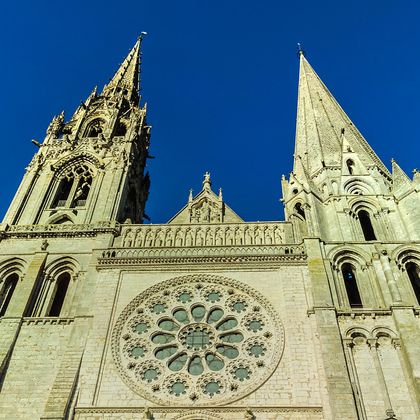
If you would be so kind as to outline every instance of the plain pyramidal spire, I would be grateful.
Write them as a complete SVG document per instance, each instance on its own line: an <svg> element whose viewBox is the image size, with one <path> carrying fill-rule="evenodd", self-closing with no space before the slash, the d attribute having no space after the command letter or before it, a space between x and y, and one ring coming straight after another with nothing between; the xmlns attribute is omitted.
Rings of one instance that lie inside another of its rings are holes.
<svg viewBox="0 0 420 420"><path fill-rule="evenodd" d="M142 31L135 44L110 81L104 88L102 94L107 95L111 94L122 93L127 97L133 99L138 99L140 87L140 76L141 54L141 45L143 37L146 33Z"/></svg>
<svg viewBox="0 0 420 420"><path fill-rule="evenodd" d="M310 176L313 177L325 167L336 168L341 166L343 155L343 141L344 137L349 149L356 153L366 168L377 167L380 171L389 176L388 170L338 103L309 63L301 46L298 44L298 52L300 63L298 96L294 172L298 168L297 160L301 159L302 163Z"/></svg>

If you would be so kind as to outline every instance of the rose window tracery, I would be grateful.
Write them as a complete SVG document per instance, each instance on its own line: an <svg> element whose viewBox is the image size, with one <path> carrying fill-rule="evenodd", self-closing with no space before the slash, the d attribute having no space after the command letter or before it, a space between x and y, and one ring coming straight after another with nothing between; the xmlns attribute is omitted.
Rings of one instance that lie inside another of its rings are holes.
<svg viewBox="0 0 420 420"><path fill-rule="evenodd" d="M119 317L113 332L113 356L123 378L130 387L145 397L160 404L180 405L224 403L238 399L256 389L272 374L280 359L283 348L283 330L277 315L267 300L254 290L236 281L217 276L193 275L166 281L148 289L136 297L124 310Z"/></svg>

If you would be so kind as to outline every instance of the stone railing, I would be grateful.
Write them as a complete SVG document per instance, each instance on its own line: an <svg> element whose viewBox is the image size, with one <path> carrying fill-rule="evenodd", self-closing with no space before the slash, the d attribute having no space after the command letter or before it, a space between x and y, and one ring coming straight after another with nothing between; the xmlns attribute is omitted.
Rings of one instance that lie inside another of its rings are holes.
<svg viewBox="0 0 420 420"><path fill-rule="evenodd" d="M199 263L204 264L209 263L216 264L229 265L243 263L265 264L270 263L283 264L286 262L298 263L306 261L306 254L304 245L291 245L255 245L233 246L196 247L146 248L113 248L102 251L98 261L98 266L103 267L117 265L157 265L162 268L162 264L170 265L179 264L185 268L186 266Z"/></svg>
<svg viewBox="0 0 420 420"><path fill-rule="evenodd" d="M292 225L287 222L257 222L253 223L199 224L177 225L122 225L121 240L117 245L126 248L149 248L192 247L233 246L254 245L278 245L291 243L295 242L292 230Z"/></svg>
<svg viewBox="0 0 420 420"><path fill-rule="evenodd" d="M25 236L29 237L34 236L72 236L76 235L87 236L93 236L97 233L102 232L110 232L119 233L119 225L115 222L98 222L93 224L68 224L30 225L14 225L0 224L0 234L4 237L8 237Z"/></svg>

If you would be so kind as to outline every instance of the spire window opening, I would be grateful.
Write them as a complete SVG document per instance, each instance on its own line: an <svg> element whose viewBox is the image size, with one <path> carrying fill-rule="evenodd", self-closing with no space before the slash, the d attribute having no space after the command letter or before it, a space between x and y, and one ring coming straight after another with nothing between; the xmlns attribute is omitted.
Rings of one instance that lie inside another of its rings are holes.
<svg viewBox="0 0 420 420"><path fill-rule="evenodd" d="M115 134L115 136L120 137L125 136L126 132L127 132L127 128L125 124L120 122L119 122L116 129Z"/></svg>
<svg viewBox="0 0 420 420"><path fill-rule="evenodd" d="M60 316L63 308L70 281L70 273L63 273L57 278L56 285L52 299L52 303L49 311L47 316L56 317Z"/></svg>
<svg viewBox="0 0 420 420"><path fill-rule="evenodd" d="M78 185L76 189L73 202L71 206L72 207L82 207L86 205L86 202L88 197L92 182L92 178L89 174L89 176L82 176L79 180Z"/></svg>
<svg viewBox="0 0 420 420"><path fill-rule="evenodd" d="M377 240L370 217L370 216L368 212L364 210L359 210L358 215L359 221L362 229L365 240L368 241Z"/></svg>
<svg viewBox="0 0 420 420"><path fill-rule="evenodd" d="M10 274L6 279L0 293L0 317L4 316L10 303L15 289L18 282L19 278L17 274Z"/></svg>
<svg viewBox="0 0 420 420"><path fill-rule="evenodd" d="M96 119L89 124L85 132L85 137L93 138L97 137L101 134L103 133L104 123L104 121L100 119Z"/></svg>
<svg viewBox="0 0 420 420"><path fill-rule="evenodd" d="M301 203L297 203L295 206L295 210L298 215L304 220L306 220L305 213L302 207Z"/></svg>
<svg viewBox="0 0 420 420"><path fill-rule="evenodd" d="M73 176L62 178L59 184L55 198L51 207L53 208L60 207L65 207L66 203L71 191L74 180Z"/></svg>
<svg viewBox="0 0 420 420"><path fill-rule="evenodd" d="M346 162L347 167L348 171L349 174L352 175L354 174L355 164L353 160L352 159L348 159Z"/></svg>
<svg viewBox="0 0 420 420"><path fill-rule="evenodd" d="M363 307L362 302L357 283L355 275L353 268L351 264L346 263L342 267L342 273L346 290L349 303L351 308Z"/></svg>
<svg viewBox="0 0 420 420"><path fill-rule="evenodd" d="M420 306L420 269L419 267L416 263L412 262L408 262L405 267L412 286L414 292L417 300L417 304L419 304Z"/></svg>
<svg viewBox="0 0 420 420"><path fill-rule="evenodd" d="M93 180L93 174L90 168L84 164L79 166L70 168L65 174L59 182L55 197L51 204L50 208L55 208L60 207L67 208L82 207L86 206Z"/></svg>

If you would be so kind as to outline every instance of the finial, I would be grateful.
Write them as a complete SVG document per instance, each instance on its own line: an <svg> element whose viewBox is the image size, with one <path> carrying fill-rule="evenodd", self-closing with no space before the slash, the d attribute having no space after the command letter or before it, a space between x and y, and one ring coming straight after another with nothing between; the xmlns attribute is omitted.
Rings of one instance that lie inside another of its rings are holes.
<svg viewBox="0 0 420 420"><path fill-rule="evenodd" d="M211 183L210 174L207 170L205 174L204 173L203 189L211 189Z"/></svg>
<svg viewBox="0 0 420 420"><path fill-rule="evenodd" d="M301 44L302 43L297 43L298 51L298 57L303 56L305 56L305 52Z"/></svg>
<svg viewBox="0 0 420 420"><path fill-rule="evenodd" d="M223 199L222 188L219 188L219 193L218 197L221 202Z"/></svg>
<svg viewBox="0 0 420 420"><path fill-rule="evenodd" d="M148 33L144 31L142 31L138 37L138 41L139 40L141 41L144 37L144 36L148 35Z"/></svg>
<svg viewBox="0 0 420 420"><path fill-rule="evenodd" d="M192 202L193 200L193 189L190 189L189 191L189 195L188 202Z"/></svg>

